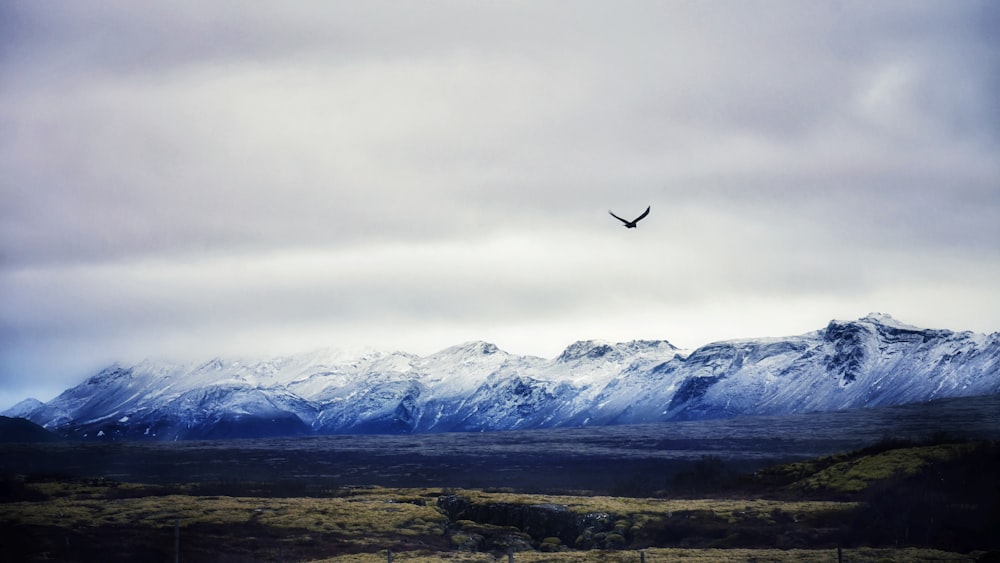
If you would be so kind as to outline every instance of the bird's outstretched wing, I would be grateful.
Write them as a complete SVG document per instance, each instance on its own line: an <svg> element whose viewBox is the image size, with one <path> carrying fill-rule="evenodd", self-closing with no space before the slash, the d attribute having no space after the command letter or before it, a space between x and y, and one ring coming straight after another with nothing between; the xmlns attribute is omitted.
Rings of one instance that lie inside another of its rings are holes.
<svg viewBox="0 0 1000 563"><path fill-rule="evenodd" d="M632 221L632 223L636 223L647 216L650 212L651 206L648 206L647 208L642 214Z"/></svg>
<svg viewBox="0 0 1000 563"><path fill-rule="evenodd" d="M626 224L626 225L630 223L630 222L616 215L612 212L609 209L609 214L620 221Z"/></svg>

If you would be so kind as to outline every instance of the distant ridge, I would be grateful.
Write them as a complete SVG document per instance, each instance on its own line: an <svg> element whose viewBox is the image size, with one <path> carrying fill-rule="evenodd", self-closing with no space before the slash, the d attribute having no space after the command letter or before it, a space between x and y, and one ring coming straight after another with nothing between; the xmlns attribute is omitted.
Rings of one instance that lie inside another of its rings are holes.
<svg viewBox="0 0 1000 563"><path fill-rule="evenodd" d="M24 443L53 442L62 440L59 436L28 420L21 418L13 418L5 416L0 416L0 443Z"/></svg>
<svg viewBox="0 0 1000 563"><path fill-rule="evenodd" d="M813 412L915 403L936 399L1000 393L1000 335L919 328L896 321L889 315L874 313L854 321L831 321L825 328L799 336L733 340L708 344L688 353L662 339L616 343L590 340L573 343L554 359L510 354L487 342L468 342L427 356L366 350L355 354L321 351L260 361L216 360L186 365L147 361L132 365L113 365L44 404L25 401L15 407L19 414L63 436L90 439L189 439L349 433L398 433L502 430L602 425Z"/></svg>

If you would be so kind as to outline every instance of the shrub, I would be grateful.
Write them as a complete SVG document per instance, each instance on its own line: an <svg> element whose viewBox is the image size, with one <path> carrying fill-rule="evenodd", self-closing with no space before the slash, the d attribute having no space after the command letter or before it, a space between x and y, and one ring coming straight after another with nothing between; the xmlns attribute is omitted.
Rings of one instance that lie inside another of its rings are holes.
<svg viewBox="0 0 1000 563"><path fill-rule="evenodd" d="M560 551L564 549L561 542L560 538L556 537L547 537L542 540L538 550L545 552L551 552Z"/></svg>

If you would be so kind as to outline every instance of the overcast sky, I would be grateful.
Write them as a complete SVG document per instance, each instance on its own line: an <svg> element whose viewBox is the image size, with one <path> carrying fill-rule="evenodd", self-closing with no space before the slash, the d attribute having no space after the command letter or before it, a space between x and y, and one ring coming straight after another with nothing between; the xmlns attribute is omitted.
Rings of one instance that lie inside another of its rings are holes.
<svg viewBox="0 0 1000 563"><path fill-rule="evenodd" d="M331 347L366 347L426 354L469 340L489 340L508 352L553 357L574 340L666 339L686 349L727 338L799 334L879 310L916 326L990 332L1000 330L1000 39L1000 4L987 0L569 2L561 1L169 2L4 0L0 13L0 409L31 395L45 401L112 361L271 355ZM634 229L624 229L607 211L634 218L649 204L653 212Z"/></svg>

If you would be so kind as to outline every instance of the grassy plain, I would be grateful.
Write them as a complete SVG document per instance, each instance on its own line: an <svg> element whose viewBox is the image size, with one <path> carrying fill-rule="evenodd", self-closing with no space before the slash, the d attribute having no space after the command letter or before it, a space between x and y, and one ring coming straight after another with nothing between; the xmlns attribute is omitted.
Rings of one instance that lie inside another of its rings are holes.
<svg viewBox="0 0 1000 563"><path fill-rule="evenodd" d="M798 549L788 550L766 549L698 549L651 548L640 551L590 551L555 553L526 552L515 554L515 562L538 563L639 563L644 552L647 563L831 563L839 561L836 550L812 550ZM841 551L844 563L878 562L883 563L923 563L974 562L983 557L982 553L959 554L930 549L910 548L858 548ZM393 561L419 563L431 563L437 561L461 563L488 563L508 561L507 556L484 553L471 553L431 554L419 552L393 553ZM310 563L384 563L387 559L387 552L370 554L352 554L318 560Z"/></svg>
<svg viewBox="0 0 1000 563"><path fill-rule="evenodd" d="M162 484L121 483L101 478L8 475L0 480L0 561L173 561L176 554L185 562L287 561L358 562L395 561L505 561L512 550L516 561L588 562L665 561L837 561L837 547L843 548L843 561L982 561L1000 549L1000 446L983 443L885 444L855 452L773 467L750 475L727 475L714 463L695 464L674 491L666 490L655 498L581 494L529 494L507 490L356 486L312 489L306 494L273 483L249 482Z"/></svg>

